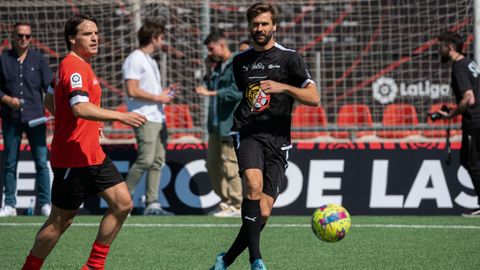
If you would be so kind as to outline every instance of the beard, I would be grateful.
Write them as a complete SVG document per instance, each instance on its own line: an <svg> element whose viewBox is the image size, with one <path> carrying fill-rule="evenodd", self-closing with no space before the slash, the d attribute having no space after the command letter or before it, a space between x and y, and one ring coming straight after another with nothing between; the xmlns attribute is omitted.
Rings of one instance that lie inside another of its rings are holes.
<svg viewBox="0 0 480 270"><path fill-rule="evenodd" d="M269 43L273 36L273 31L271 31L263 35L261 32L252 32L250 33L253 41L258 45L263 46L267 45ZM259 39L260 37L264 37L263 41L260 41Z"/></svg>
<svg viewBox="0 0 480 270"><path fill-rule="evenodd" d="M440 58L441 63L447 63L450 59L448 55L441 55L441 60Z"/></svg>

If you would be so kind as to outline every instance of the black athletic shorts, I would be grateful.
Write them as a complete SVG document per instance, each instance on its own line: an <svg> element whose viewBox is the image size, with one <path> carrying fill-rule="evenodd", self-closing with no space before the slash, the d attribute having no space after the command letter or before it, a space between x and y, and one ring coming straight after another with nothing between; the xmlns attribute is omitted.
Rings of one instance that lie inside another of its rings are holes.
<svg viewBox="0 0 480 270"><path fill-rule="evenodd" d="M234 139L235 150L237 156L240 174L243 174L244 171L248 169L255 168L260 169L263 173L263 192L275 199L277 198L280 191L286 183L286 179L285 172L288 166L288 159L289 151L292 147L290 141L284 138L267 135L258 135L242 137L240 133L232 132L231 134Z"/></svg>
<svg viewBox="0 0 480 270"><path fill-rule="evenodd" d="M52 168L53 174L54 176L52 188L52 203L59 208L69 210L74 210L78 209L85 199L109 188L119 183L124 181L124 179L108 156L107 156L102 164L87 167L75 168Z"/></svg>

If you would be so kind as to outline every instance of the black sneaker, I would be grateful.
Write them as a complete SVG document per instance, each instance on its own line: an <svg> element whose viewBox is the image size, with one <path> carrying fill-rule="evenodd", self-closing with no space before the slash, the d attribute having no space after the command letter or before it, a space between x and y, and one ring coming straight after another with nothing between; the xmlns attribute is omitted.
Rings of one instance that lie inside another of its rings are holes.
<svg viewBox="0 0 480 270"><path fill-rule="evenodd" d="M471 212L469 213L465 213L461 215L464 217L480 217L480 208L476 208L478 209L475 209Z"/></svg>

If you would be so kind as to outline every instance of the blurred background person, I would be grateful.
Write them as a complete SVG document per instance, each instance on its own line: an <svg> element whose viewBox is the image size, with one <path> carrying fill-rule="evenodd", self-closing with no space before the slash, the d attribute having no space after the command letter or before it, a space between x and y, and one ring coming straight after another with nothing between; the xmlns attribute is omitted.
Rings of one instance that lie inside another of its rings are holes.
<svg viewBox="0 0 480 270"><path fill-rule="evenodd" d="M229 49L227 40L225 36L222 32L217 31L209 34L203 42L208 51L208 60L207 69L204 85L196 87L195 92L202 96L209 97L209 105L207 126L208 130L207 170L210 178L213 191L222 199L217 208L212 212L213 216L224 217L240 216L241 212L240 210L242 201L242 185L238 170L238 166L232 138L228 135L233 122L233 113L241 99L242 93L238 91L233 75L232 62L234 55Z"/></svg>
<svg viewBox="0 0 480 270"><path fill-rule="evenodd" d="M17 167L19 156L19 150L23 133L26 133L35 167L36 173L36 189L38 193L37 205L41 205L41 215L49 216L51 210L50 199L50 177L47 162L46 125L45 123L32 127L28 126L29 121L45 116L43 105L43 96L52 81L52 73L42 54L29 48L32 37L31 24L23 22L15 23L12 35L13 48L3 52L0 57L0 100L2 104L0 114L3 122L2 129L4 142L3 161L3 175L5 192L4 205L0 210L0 217L17 216L16 206L17 180Z"/></svg>
<svg viewBox="0 0 480 270"><path fill-rule="evenodd" d="M246 40L241 40L239 43L239 52L242 52L246 50L251 47L250 42L247 38Z"/></svg>
<svg viewBox="0 0 480 270"><path fill-rule="evenodd" d="M126 59L122 68L122 72L128 96L127 101L128 111L142 114L147 118L147 122L142 126L135 128L135 135L138 147L137 159L130 169L126 179L129 190L133 196L136 187L145 171L147 172L146 187L146 205L143 214L148 215L171 215L173 214L163 209L158 201L158 192L161 174L161 170L166 158L166 150L167 134L166 119L163 106L173 100L177 88L175 84L163 90L161 76L157 63L151 56L162 48L165 26L160 21L147 20L138 31L139 48L133 51Z"/></svg>

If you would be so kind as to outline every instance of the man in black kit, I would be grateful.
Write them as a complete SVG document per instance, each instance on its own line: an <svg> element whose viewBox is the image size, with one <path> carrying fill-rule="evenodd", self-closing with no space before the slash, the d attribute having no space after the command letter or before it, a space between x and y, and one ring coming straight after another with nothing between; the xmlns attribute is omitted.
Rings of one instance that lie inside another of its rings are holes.
<svg viewBox="0 0 480 270"><path fill-rule="evenodd" d="M480 101L479 91L480 89L480 70L476 63L471 59L462 54L463 44L463 40L457 33L448 32L438 36L439 43L439 52L442 62L452 62L452 68L451 85L457 104L457 108L448 113L443 111L437 111L444 116L444 118L451 119L460 114L462 115L462 143L460 153L460 163L465 167L469 174L473 183L475 191L478 197L478 205L480 205L480 105L478 101ZM462 216L471 217L480 217L480 208L478 207L471 212Z"/></svg>
<svg viewBox="0 0 480 270"><path fill-rule="evenodd" d="M285 172L288 165L288 152L291 147L290 137L291 115L294 101L311 106L317 106L320 100L315 83L311 78L305 63L299 54L276 43L273 38L277 25L278 14L276 9L268 3L255 3L247 11L247 17L253 46L235 57L233 61L234 75L239 91L243 92L243 97L234 114L234 121L231 134L234 138L239 167L244 187L244 197L242 205L242 225L236 238L229 250L225 253L220 253L216 258L215 265L210 269L217 270L226 269L248 246L250 258L251 269L260 270L266 269L259 249L260 234L271 212L275 200L286 181Z"/></svg>

